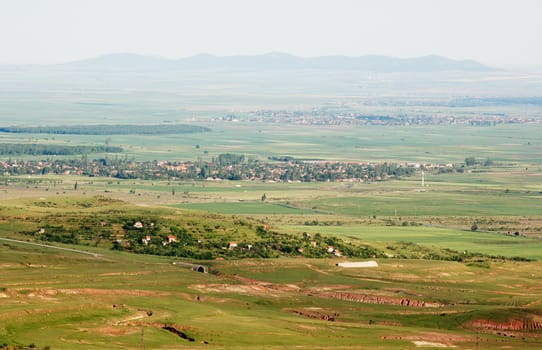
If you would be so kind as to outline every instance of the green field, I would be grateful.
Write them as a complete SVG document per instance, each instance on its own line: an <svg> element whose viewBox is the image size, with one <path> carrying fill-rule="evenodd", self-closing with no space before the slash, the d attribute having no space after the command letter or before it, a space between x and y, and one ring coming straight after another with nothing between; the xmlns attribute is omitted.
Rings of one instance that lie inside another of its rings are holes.
<svg viewBox="0 0 542 350"><path fill-rule="evenodd" d="M313 214L317 212L310 210L305 210L278 204L253 202L251 203L210 203L188 204L180 204L175 206L184 209L199 210L227 214L234 214L247 215L256 214L279 215L302 214Z"/></svg>
<svg viewBox="0 0 542 350"><path fill-rule="evenodd" d="M542 151L541 124L498 125L493 127L473 127L460 125L396 126L300 126L284 124L208 122L202 121L197 124L211 128L211 132L178 135L114 135L110 136L19 134L8 134L0 133L0 143L27 142L39 142L63 145L103 145L108 137L110 145L122 147L130 158L138 160L195 160L199 158L209 160L223 153L240 153L252 158L263 160L270 156L282 156L287 155L303 159L318 159L344 161L378 161L440 163L461 163L468 156L508 163L530 163L539 166L541 162L539 155Z"/></svg>
<svg viewBox="0 0 542 350"><path fill-rule="evenodd" d="M378 268L337 268L336 263L354 259L339 258L309 259L304 258L236 259L225 255L226 260L196 261L210 268L210 274L202 274L171 264L183 259L112 251L110 242L83 241L78 245L44 243L99 254L95 256L0 240L0 299L0 344L55 349L144 348L163 349L203 348L218 349L312 349L316 347L323 349L409 349L421 346L492 349L537 349L541 347L539 326L542 313L540 301L540 261L519 261L488 257L497 256L542 259L540 239L438 227L419 226L409 220L434 220L452 226L466 217L359 218L292 208L278 203L255 202L219 203L217 197L254 196L267 187L267 198L284 201L337 192L336 184L245 184L240 188L227 182L206 184L205 191L183 194L182 201L196 201L192 204L178 205L179 195L164 194L168 187L161 183L138 182L134 185L141 196L127 193L127 183L81 182L83 192L75 191L69 178L55 186L57 192L45 191L46 181L28 189L21 182L3 188L4 199L0 204L0 236L40 242L35 235L25 234L45 225L77 227L102 220L113 222L113 231L121 229L115 218L152 218L165 228L171 224L215 235L242 240L255 239L251 226L268 222L273 230L301 237L306 233L361 243L383 250L391 258L377 258ZM490 219L506 220L517 224L528 217L477 217L481 226L490 225ZM461 262L447 261L455 249L463 257ZM386 188L406 185L399 182L382 184ZM163 200L167 207L151 204ZM445 186L453 186L448 177Z"/></svg>
<svg viewBox="0 0 542 350"><path fill-rule="evenodd" d="M430 247L447 248L461 252L466 251L486 254L494 256L521 257L532 259L542 259L542 240L538 239L511 236L492 233L457 230L445 228L420 226L414 227L388 226L337 226L333 227L327 226L280 226L286 232L299 232L318 233L354 239L374 244L393 246L394 242L410 242ZM394 252L390 250L391 255Z"/></svg>
<svg viewBox="0 0 542 350"><path fill-rule="evenodd" d="M316 209L341 214L363 216L392 216L396 215L403 216L444 216L465 216L479 216L498 215L502 216L525 215L538 215L542 210L542 195L538 193L506 193L490 192L482 190L463 193L444 191L427 192L405 191L390 193L363 193L356 196L349 196L319 199L308 202L300 202L302 206L309 205Z"/></svg>

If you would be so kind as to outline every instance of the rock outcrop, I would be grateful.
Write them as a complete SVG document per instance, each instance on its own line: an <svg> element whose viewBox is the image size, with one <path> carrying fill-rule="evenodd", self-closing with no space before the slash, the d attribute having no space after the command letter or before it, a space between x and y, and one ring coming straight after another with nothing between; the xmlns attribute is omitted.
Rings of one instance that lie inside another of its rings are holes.
<svg viewBox="0 0 542 350"><path fill-rule="evenodd" d="M443 305L436 303L432 303L426 302L422 300L418 300L407 298L400 298L380 295L372 294L355 293L345 292L326 292L318 294L319 297L337 299L357 302L373 304L378 304L395 305L411 307L439 307Z"/></svg>
<svg viewBox="0 0 542 350"><path fill-rule="evenodd" d="M505 322L501 322L485 319L479 319L470 321L466 325L467 327L483 329L488 330L511 331L542 331L542 322L537 321L530 319L512 319Z"/></svg>

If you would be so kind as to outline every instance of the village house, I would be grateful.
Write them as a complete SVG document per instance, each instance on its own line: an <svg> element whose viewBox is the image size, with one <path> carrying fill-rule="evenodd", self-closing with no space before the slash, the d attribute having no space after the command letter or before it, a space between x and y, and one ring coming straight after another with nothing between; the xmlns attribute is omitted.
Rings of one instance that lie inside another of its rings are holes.
<svg viewBox="0 0 542 350"><path fill-rule="evenodd" d="M143 228L143 224L139 221L138 221L134 223L133 227L139 229Z"/></svg>
<svg viewBox="0 0 542 350"><path fill-rule="evenodd" d="M236 242L232 241L228 243L228 249L233 249L238 247L236 246L238 246Z"/></svg>
<svg viewBox="0 0 542 350"><path fill-rule="evenodd" d="M148 245L150 243L151 239L151 237L149 236L144 236L146 237L142 238L142 243L146 245Z"/></svg>

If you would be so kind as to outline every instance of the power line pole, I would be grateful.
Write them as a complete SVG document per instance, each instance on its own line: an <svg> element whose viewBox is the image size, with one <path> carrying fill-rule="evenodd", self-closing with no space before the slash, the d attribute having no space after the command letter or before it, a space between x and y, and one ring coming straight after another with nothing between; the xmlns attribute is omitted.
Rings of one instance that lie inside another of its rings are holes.
<svg viewBox="0 0 542 350"><path fill-rule="evenodd" d="M424 171L422 168L421 173L421 187L424 187L425 186L424 175Z"/></svg>
<svg viewBox="0 0 542 350"><path fill-rule="evenodd" d="M145 350L144 339L144 326L142 326L141 331L141 350Z"/></svg>

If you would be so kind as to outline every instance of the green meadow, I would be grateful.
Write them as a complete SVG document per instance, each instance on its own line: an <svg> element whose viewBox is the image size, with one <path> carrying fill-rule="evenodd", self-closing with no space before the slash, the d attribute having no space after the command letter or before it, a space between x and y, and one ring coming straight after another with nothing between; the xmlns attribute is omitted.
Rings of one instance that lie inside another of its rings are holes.
<svg viewBox="0 0 542 350"><path fill-rule="evenodd" d="M139 160L208 160L223 153L236 153L264 161L271 156L291 156L302 159L316 159L338 161L369 162L373 161L437 163L462 163L466 157L473 156L481 160L491 159L496 162L519 164L534 164L538 168L541 161L539 155L542 151L541 123L499 125L488 127L457 125L383 126L326 126L310 125L304 126L275 123L226 122L222 121L210 122L203 119L195 125L210 127L210 132L177 135L173 134L156 136L150 135L57 135L35 134L10 134L0 133L0 143L51 143L61 145L104 145L106 138L111 146L122 147L129 158ZM123 156L110 153L109 157Z"/></svg>
<svg viewBox="0 0 542 350"><path fill-rule="evenodd" d="M320 226L293 225L280 227L287 232L305 232L313 234L318 233L359 240L384 247L393 245L398 242L409 242L431 247L446 248L462 252L466 251L481 253L493 256L520 257L538 260L542 258L542 243L540 239L483 232L477 232L437 227L418 226L414 227L390 226ZM389 254L393 254L393 250L389 250Z"/></svg>
<svg viewBox="0 0 542 350"><path fill-rule="evenodd" d="M264 203L255 202L249 203L233 203L225 202L223 203L206 203L184 204L175 205L175 207L186 209L205 211L227 214L252 215L255 214L281 215L300 214L306 214L315 213L314 211L301 209L280 204Z"/></svg>
<svg viewBox="0 0 542 350"><path fill-rule="evenodd" d="M365 216L484 216L497 215L504 216L525 215L530 216L539 214L542 210L542 195L538 193L500 193L482 191L469 191L469 193L461 193L445 191L428 191L424 192L408 191L389 193L364 193L353 196L346 194L342 197L323 198L307 202L300 202L301 205L310 205L316 209L339 214Z"/></svg>
<svg viewBox="0 0 542 350"><path fill-rule="evenodd" d="M172 265L173 259L114 252L98 248L83 248L101 254L96 257L21 244L0 242L0 262L3 272L0 278L0 345L56 349L137 349L141 348L166 349L292 349L361 349L410 349L418 346L493 349L505 348L538 349L541 345L537 330L491 330L476 326L492 321L506 324L512 319L527 321L537 320L541 311L539 299L539 263L491 261L480 265L449 262L391 259L379 260L378 268L348 269L335 267L336 259L291 259L222 261L207 262L212 274L202 274ZM432 306L406 306L404 300L415 300Z"/></svg>
<svg viewBox="0 0 542 350"><path fill-rule="evenodd" d="M239 239L251 238L238 223L269 224L272 230L297 236L320 235L363 244L385 251L390 258L377 258L378 268L342 268L335 265L352 259L331 256L321 259L292 258L258 259L235 259L200 261L113 251L108 243L70 245L58 243L47 244L99 254L95 256L0 240L0 344L9 347L30 347L56 349L133 349L137 348L172 349L204 348L215 349L359 349L462 348L497 349L540 349L540 263L542 247L535 228L540 227L537 215L517 209L501 217L498 207L487 206L484 213L463 211L463 203L484 193L491 198L503 197L510 208L529 196L537 199L537 171L505 171L499 168L483 173L429 176L425 191L421 191L417 178L371 184L214 182L118 181L72 177L41 178L33 182L15 181L2 188L0 232L3 237L35 241L28 233L43 224L77 226L77 221L90 222L113 216L157 218L186 228L196 222L221 234L238 231ZM429 206L407 217L401 212L410 206L397 206L397 214L375 215L348 211L365 201L405 196L421 207L427 196L447 202L454 193L457 200L448 205L450 216ZM175 261L198 262L210 268L207 275L171 264ZM481 254L460 262L435 260L446 256L449 250L464 254ZM498 233L500 227L523 227L520 237ZM479 222L479 232L470 231L471 223ZM526 180L507 183L518 174ZM533 226L527 235L523 230L527 224ZM319 207L326 203L343 203L335 206ZM80 189L73 190L76 179Z"/></svg>

